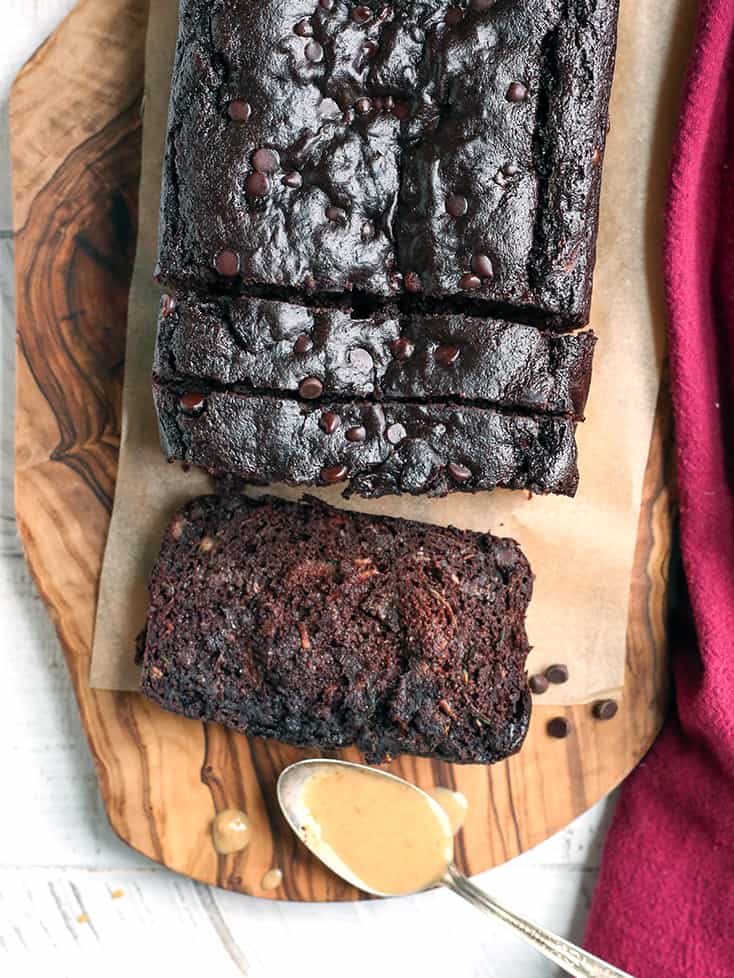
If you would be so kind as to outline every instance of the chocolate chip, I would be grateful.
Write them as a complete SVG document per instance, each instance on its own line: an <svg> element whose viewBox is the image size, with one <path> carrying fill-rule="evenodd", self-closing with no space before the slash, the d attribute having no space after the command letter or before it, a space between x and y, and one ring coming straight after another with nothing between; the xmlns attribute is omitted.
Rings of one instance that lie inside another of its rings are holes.
<svg viewBox="0 0 734 978"><path fill-rule="evenodd" d="M214 263L214 267L219 274L225 277L234 277L239 273L240 265L240 258L234 251L227 249L219 253L216 257Z"/></svg>
<svg viewBox="0 0 734 978"><path fill-rule="evenodd" d="M367 221L363 223L361 230L361 237L364 242L371 240L374 236L374 227L371 222Z"/></svg>
<svg viewBox="0 0 734 978"><path fill-rule="evenodd" d="M282 183L290 188L297 189L301 187L303 182L301 174L296 171L290 171L292 172L286 173L282 179Z"/></svg>
<svg viewBox="0 0 734 978"><path fill-rule="evenodd" d="M449 344L441 344L436 350L434 356L437 362L444 366L449 366L455 363L459 357L460 351L458 346Z"/></svg>
<svg viewBox="0 0 734 978"><path fill-rule="evenodd" d="M229 117L234 121L243 122L247 122L251 115L251 106L247 101L235 100L229 103L227 109Z"/></svg>
<svg viewBox="0 0 734 978"><path fill-rule="evenodd" d="M182 395L179 399L179 405L184 412L197 413L201 411L205 404L205 396L200 393L190 392Z"/></svg>
<svg viewBox="0 0 734 978"><path fill-rule="evenodd" d="M414 354L414 344L409 338L401 337L391 343L391 350L395 359L403 361L408 359Z"/></svg>
<svg viewBox="0 0 734 978"><path fill-rule="evenodd" d="M368 40L363 43L363 44L361 49L364 55L369 58L373 57L378 52L379 48L377 44L374 41Z"/></svg>
<svg viewBox="0 0 734 978"><path fill-rule="evenodd" d="M468 202L466 198L460 195L453 194L446 198L446 211L452 216L457 218L463 216L468 211Z"/></svg>
<svg viewBox="0 0 734 978"><path fill-rule="evenodd" d="M371 99L366 97L362 97L356 101L355 106L356 111L360 114L366 114L370 112L372 108L373 104Z"/></svg>
<svg viewBox="0 0 734 978"><path fill-rule="evenodd" d="M526 86L520 82L515 81L511 83L506 92L506 99L511 102L520 102L525 100L528 95L528 90Z"/></svg>
<svg viewBox="0 0 734 978"><path fill-rule="evenodd" d="M529 687L532 692L537 695L541 695L547 691L549 687L548 679L543 674L538 674L531 677L529 681Z"/></svg>
<svg viewBox="0 0 734 978"><path fill-rule="evenodd" d="M361 442L365 441L367 434L366 429L361 426L355 426L346 430L345 437L349 442Z"/></svg>
<svg viewBox="0 0 734 978"><path fill-rule="evenodd" d="M407 272L404 277L405 288L409 291L415 293L421 292L423 288L421 280L418 274L414 272Z"/></svg>
<svg viewBox="0 0 734 978"><path fill-rule="evenodd" d="M293 30L296 35L303 37L309 37L313 35L313 27L309 19L305 18L295 24Z"/></svg>
<svg viewBox="0 0 734 978"><path fill-rule="evenodd" d="M461 483L468 481L471 477L472 473L470 469L458 463L451 462L448 466L448 471L454 481Z"/></svg>
<svg viewBox="0 0 734 978"><path fill-rule="evenodd" d="M348 472L347 466L342 465L327 467L322 468L320 474L322 480L326 483L335 483L343 481L346 477Z"/></svg>
<svg viewBox="0 0 734 978"><path fill-rule="evenodd" d="M176 303L175 298L169 295L164 295L162 299L162 313L163 317L168 317L175 311Z"/></svg>
<svg viewBox="0 0 734 978"><path fill-rule="evenodd" d="M278 169L280 163L278 154L271 149L263 148L259 148L252 154L252 165L256 171L264 173L273 173Z"/></svg>
<svg viewBox="0 0 734 978"><path fill-rule="evenodd" d="M409 102L401 100L396 100L392 108L393 113L398 119L403 120L407 119L411 113L411 107Z"/></svg>
<svg viewBox="0 0 734 978"><path fill-rule="evenodd" d="M314 345L311 337L308 333L303 333L295 341L293 349L295 353L301 355L306 354L312 351Z"/></svg>
<svg viewBox="0 0 734 978"><path fill-rule="evenodd" d="M557 716L548 721L546 729L549 735L554 738L563 739L567 737L571 731L571 725L567 718L563 716Z"/></svg>
<svg viewBox="0 0 734 978"><path fill-rule="evenodd" d="M264 173L256 171L249 175L245 183L245 187L248 194L255 197L263 197L267 195L270 188L270 184L268 176Z"/></svg>
<svg viewBox="0 0 734 978"><path fill-rule="evenodd" d="M353 122L355 117L355 113L353 109L349 107L342 115L342 120L345 125L349 125Z"/></svg>
<svg viewBox="0 0 734 978"><path fill-rule="evenodd" d="M608 720L613 718L618 712L618 703L613 699L606 699L594 703L592 710L593 716L600 720Z"/></svg>
<svg viewBox="0 0 734 978"><path fill-rule="evenodd" d="M489 257L483 254L475 254L472 259L471 264L472 270L478 275L483 278L489 278L493 277L494 271L492 263Z"/></svg>
<svg viewBox="0 0 734 978"><path fill-rule="evenodd" d="M349 352L349 362L354 368L364 372L372 370L374 365L372 356L367 349L357 347Z"/></svg>
<svg viewBox="0 0 734 978"><path fill-rule="evenodd" d="M444 17L444 22L449 26L457 26L463 19L463 10L458 7L449 7Z"/></svg>
<svg viewBox="0 0 734 978"><path fill-rule="evenodd" d="M325 215L329 220L342 226L346 226L347 222L347 215L346 211L339 207L331 205L326 208Z"/></svg>
<svg viewBox="0 0 734 978"><path fill-rule="evenodd" d="M470 273L466 273L461 277L459 284L459 288L466 290L475 290L481 287L481 279L476 275Z"/></svg>
<svg viewBox="0 0 734 978"><path fill-rule="evenodd" d="M396 291L400 290L402 286L403 277L400 272L392 272L388 277L388 281L392 289Z"/></svg>
<svg viewBox="0 0 734 978"><path fill-rule="evenodd" d="M323 384L318 378L312 377L308 377L301 381L299 385L299 394L305 399L315 399L321 396L323 392Z"/></svg>
<svg viewBox="0 0 734 978"><path fill-rule="evenodd" d="M372 16L372 12L370 8L364 5L360 5L353 8L351 12L351 17L356 23L363 24L368 22Z"/></svg>
<svg viewBox="0 0 734 978"><path fill-rule="evenodd" d="M313 63L319 63L323 60L324 52L322 45L318 41L312 40L306 45L304 53L307 59Z"/></svg>
<svg viewBox="0 0 734 978"><path fill-rule="evenodd" d="M398 423L394 423L387 428L385 432L385 437L389 443L395 446L399 445L406 436L407 434L406 430L402 424Z"/></svg>
<svg viewBox="0 0 734 978"><path fill-rule="evenodd" d="M322 413L319 423L324 432L330 435L334 433L340 425L341 421L340 417L332 411Z"/></svg>
<svg viewBox="0 0 734 978"><path fill-rule="evenodd" d="M568 667L564 664L554 664L545 669L545 675L549 682L555 684L562 684L568 681L569 677L569 672Z"/></svg>

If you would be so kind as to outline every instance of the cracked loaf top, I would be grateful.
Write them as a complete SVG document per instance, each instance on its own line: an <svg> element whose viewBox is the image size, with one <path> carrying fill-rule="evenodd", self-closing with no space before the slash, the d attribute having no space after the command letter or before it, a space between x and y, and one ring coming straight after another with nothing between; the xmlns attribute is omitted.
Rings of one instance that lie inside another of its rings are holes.
<svg viewBox="0 0 734 978"><path fill-rule="evenodd" d="M273 286L323 293L357 290L379 298L410 293L463 300L468 308L480 298L515 310L526 318L572 328L588 321L600 180L615 43L617 0L480 0L451 4L442 0L401 0L367 5L341 0L182 0L164 179L158 274L162 281L201 289Z"/></svg>

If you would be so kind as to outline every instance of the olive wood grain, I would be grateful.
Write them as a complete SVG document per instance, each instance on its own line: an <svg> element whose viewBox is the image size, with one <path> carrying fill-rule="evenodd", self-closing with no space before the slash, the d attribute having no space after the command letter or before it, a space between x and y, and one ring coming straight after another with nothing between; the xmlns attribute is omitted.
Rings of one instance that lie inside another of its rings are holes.
<svg viewBox="0 0 734 978"><path fill-rule="evenodd" d="M19 74L12 93L11 119L17 270L17 517L27 558L64 650L110 821L123 840L153 859L197 879L263 897L297 900L352 900L357 893L322 869L296 842L277 811L273 784L282 766L307 753L166 714L137 694L93 691L87 684L97 589L114 490L119 440L127 297L133 263L141 139L140 106L147 5L145 0L84 0ZM666 589L672 515L668 399L662 393L646 474L632 582L624 702L617 718L605 723L593 719L590 707L536 708L526 746L518 756L494 767L462 767L408 757L388 767L423 786L442 784L460 789L470 800L469 818L457 844L457 865L472 874L511 858L554 833L612 789L640 759L658 732L666 702ZM254 824L254 842L244 854L217 858L208 836L214 812L226 807L246 808ZM574 735L555 741L544 732L548 717L563 711L569 717ZM285 872L280 889L262 890L262 874L275 865Z"/></svg>

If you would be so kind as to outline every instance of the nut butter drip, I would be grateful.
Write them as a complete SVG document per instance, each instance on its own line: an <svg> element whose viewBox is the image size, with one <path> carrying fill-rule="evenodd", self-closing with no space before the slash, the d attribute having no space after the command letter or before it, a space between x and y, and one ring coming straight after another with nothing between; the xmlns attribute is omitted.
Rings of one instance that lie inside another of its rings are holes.
<svg viewBox="0 0 734 978"><path fill-rule="evenodd" d="M426 790L428 794L443 808L449 818L452 834L456 835L463 826L468 812L468 801L462 793L442 786L437 786Z"/></svg>
<svg viewBox="0 0 734 978"><path fill-rule="evenodd" d="M252 831L250 823L245 812L235 809L225 809L217 814L212 823L212 838L215 850L221 855L228 855L245 849L251 840Z"/></svg>
<svg viewBox="0 0 734 978"><path fill-rule="evenodd" d="M439 882L452 858L453 842L449 817L436 801L406 783L381 776L366 769L335 767L333 771L315 773L304 785L303 802L308 814L304 830L308 845L335 869L340 864L369 889L381 894L398 895L422 890Z"/></svg>

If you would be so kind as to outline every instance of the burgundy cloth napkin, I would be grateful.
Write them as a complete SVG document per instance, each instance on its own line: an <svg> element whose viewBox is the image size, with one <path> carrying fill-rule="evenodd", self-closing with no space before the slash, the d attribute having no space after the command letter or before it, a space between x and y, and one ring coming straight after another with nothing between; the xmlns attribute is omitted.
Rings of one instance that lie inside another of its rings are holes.
<svg viewBox="0 0 734 978"><path fill-rule="evenodd" d="M667 218L665 263L673 403L675 416L682 554L694 629L676 625L672 639L676 707L652 751L625 784L608 837L586 936L588 949L641 978L734 978L734 0L703 0L674 155Z"/></svg>

